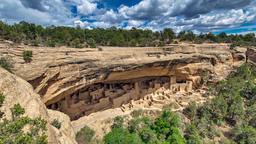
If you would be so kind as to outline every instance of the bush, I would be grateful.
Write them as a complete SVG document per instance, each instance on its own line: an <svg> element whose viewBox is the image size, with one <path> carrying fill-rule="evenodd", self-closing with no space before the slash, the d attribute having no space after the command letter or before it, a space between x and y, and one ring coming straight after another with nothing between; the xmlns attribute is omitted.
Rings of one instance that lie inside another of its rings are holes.
<svg viewBox="0 0 256 144"><path fill-rule="evenodd" d="M12 119L15 120L19 118L21 118L19 117L25 113L24 107L23 109L19 104L15 104L13 108L10 109L12 113Z"/></svg>
<svg viewBox="0 0 256 144"><path fill-rule="evenodd" d="M62 128L61 127L61 123L56 119L54 119L51 123L51 125L57 128L58 129Z"/></svg>
<svg viewBox="0 0 256 144"><path fill-rule="evenodd" d="M91 143L92 140L95 134L95 132L87 126L83 127L76 135L76 140L78 143L79 144L84 144Z"/></svg>
<svg viewBox="0 0 256 144"><path fill-rule="evenodd" d="M15 104L11 109L12 119L2 119L2 117L0 117L0 144L47 144L47 137L45 133L46 129L46 121L40 118L30 119L32 118L22 116L25 112L24 108L22 108L19 104ZM0 92L0 106L1 106L4 100L4 96ZM25 129L26 127L26 131L22 131Z"/></svg>
<svg viewBox="0 0 256 144"><path fill-rule="evenodd" d="M32 40L31 43L32 46L39 46L40 44L40 40L38 39L34 39L36 40Z"/></svg>
<svg viewBox="0 0 256 144"><path fill-rule="evenodd" d="M88 40L88 45L89 43L90 48L96 48L97 47L96 44L95 40L91 38L91 39Z"/></svg>
<svg viewBox="0 0 256 144"><path fill-rule="evenodd" d="M5 98L3 94L1 92L0 95L0 107L1 107L3 103Z"/></svg>
<svg viewBox="0 0 256 144"><path fill-rule="evenodd" d="M46 46L51 47L55 47L56 46L56 42L52 40L47 40L46 42Z"/></svg>
<svg viewBox="0 0 256 144"><path fill-rule="evenodd" d="M234 137L234 141L235 141L239 144L255 144L256 142L256 129L252 127L248 126L244 126L241 128L236 128L234 131L235 135Z"/></svg>
<svg viewBox="0 0 256 144"><path fill-rule="evenodd" d="M4 102L4 98L5 99L4 95L0 92L0 106L1 108ZM0 111L0 120L4 114L4 113Z"/></svg>
<svg viewBox="0 0 256 144"><path fill-rule="evenodd" d="M199 132L196 126L192 124L188 126L187 126L186 130L186 134L185 136L186 140L186 144L202 144L202 142L201 138L199 134Z"/></svg>
<svg viewBox="0 0 256 144"><path fill-rule="evenodd" d="M184 114L188 116L188 118L193 120L193 118L194 120L196 116L197 108L196 102L190 102L188 106L184 109Z"/></svg>
<svg viewBox="0 0 256 144"><path fill-rule="evenodd" d="M135 118L138 117L142 116L143 112L143 110L141 109L137 109L139 110L135 110L131 112L131 116Z"/></svg>
<svg viewBox="0 0 256 144"><path fill-rule="evenodd" d="M11 70L13 67L13 65L10 58L4 57L0 57L0 67L1 67L5 69L10 72L11 72Z"/></svg>
<svg viewBox="0 0 256 144"><path fill-rule="evenodd" d="M143 127L145 128L141 128L139 134L143 142L153 144L159 143L160 142L157 137L156 133L151 129L147 127Z"/></svg>
<svg viewBox="0 0 256 144"><path fill-rule="evenodd" d="M33 52L29 50L25 50L24 52L23 50L23 58L26 63L30 63L32 61L33 53Z"/></svg>
<svg viewBox="0 0 256 144"><path fill-rule="evenodd" d="M77 38L75 39L70 42L70 46L74 48L82 48L83 47L80 40Z"/></svg>
<svg viewBox="0 0 256 144"><path fill-rule="evenodd" d="M112 126L111 125L112 130L114 128L122 128L123 127L123 123L124 121L123 117L119 116L118 116L114 118L114 122Z"/></svg>
<svg viewBox="0 0 256 144"><path fill-rule="evenodd" d="M98 51L103 51L103 48L98 48Z"/></svg>

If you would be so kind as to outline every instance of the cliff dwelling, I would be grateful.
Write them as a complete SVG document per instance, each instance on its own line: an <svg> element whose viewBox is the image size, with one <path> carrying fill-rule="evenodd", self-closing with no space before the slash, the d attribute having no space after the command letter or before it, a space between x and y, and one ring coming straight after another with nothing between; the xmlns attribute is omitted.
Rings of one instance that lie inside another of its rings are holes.
<svg viewBox="0 0 256 144"><path fill-rule="evenodd" d="M189 81L181 77L171 76L162 76L160 77L145 77L141 78L122 81L113 81L93 84L85 87L65 97L59 101L51 104L47 105L48 108L61 111L69 115L72 120L75 120L85 115L98 111L100 111L111 108L116 108L128 103L132 100L137 100L142 98L146 95L152 93L158 89L162 87L167 89L171 89L174 93L180 91L188 92L192 90L192 81Z"/></svg>
<svg viewBox="0 0 256 144"><path fill-rule="evenodd" d="M75 120L93 113L113 108L121 108L131 104L135 107L137 102L143 101L147 104L153 99L150 95L158 96L158 90L165 88L170 94L179 96L181 93L188 94L201 86L203 78L203 72L207 71L215 82L229 74L233 67L245 61L244 51L231 51L228 45L224 44L192 45L188 45L174 45L161 48L146 47L144 48L116 48L106 47L99 51L95 49L47 48L29 47L29 50L33 51L33 61L28 64L23 62L22 58L16 55L22 55L22 48L15 48L10 51L2 48L2 53L9 53L15 62L15 74L30 82L36 92L40 95L42 100L47 107L51 109L60 111L66 114L73 120Z"/></svg>

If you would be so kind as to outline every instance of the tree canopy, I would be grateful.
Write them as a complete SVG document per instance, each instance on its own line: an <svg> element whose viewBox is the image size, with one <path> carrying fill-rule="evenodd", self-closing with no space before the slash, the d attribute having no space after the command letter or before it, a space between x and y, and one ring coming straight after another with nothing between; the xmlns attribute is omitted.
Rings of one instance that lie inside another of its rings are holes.
<svg viewBox="0 0 256 144"><path fill-rule="evenodd" d="M185 41L197 43L208 42L214 42L221 43L219 42L232 43L235 45L256 45L256 41L255 34L237 35L228 35L224 32L217 35L210 33L206 33L197 35L191 31L181 31L180 33L176 33L170 28L166 28L161 31L154 31L147 29L144 30L142 29L133 28L129 30L113 27L104 29L104 28L87 29L75 28L74 27L56 26L42 27L42 26L29 23L23 21L17 24L9 25L4 23L0 21L0 39L10 40L17 43L22 43L31 45L36 46L40 45L53 47L56 46L67 46L76 48L89 47L95 48L97 45L104 46L162 46L168 44L178 42L174 39L179 39L179 41Z"/></svg>

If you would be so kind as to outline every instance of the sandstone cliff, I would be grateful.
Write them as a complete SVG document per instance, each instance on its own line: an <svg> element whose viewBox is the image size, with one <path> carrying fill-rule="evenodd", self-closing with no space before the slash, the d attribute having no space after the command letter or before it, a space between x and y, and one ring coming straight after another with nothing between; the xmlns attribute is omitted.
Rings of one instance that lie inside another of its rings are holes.
<svg viewBox="0 0 256 144"><path fill-rule="evenodd" d="M70 124L70 120L69 117L62 113L56 111L48 110L45 106L43 102L41 100L39 95L35 93L31 85L24 80L12 74L1 68L0 69L0 92L2 92L5 96L5 100L4 104L2 108L2 111L4 111L6 115L5 116L6 118L10 118L11 116L10 108L15 104L19 103L25 110L26 111L25 115L32 118L39 117L40 117L47 121L47 133L49 144L75 144L74 132ZM61 123L62 124L61 129L57 129L50 124L51 123L53 119L58 119Z"/></svg>
<svg viewBox="0 0 256 144"><path fill-rule="evenodd" d="M200 86L204 78L207 77L214 81L224 78L231 71L233 66L239 65L245 61L245 57L243 51L231 51L228 45L224 44L206 44L202 45L176 45L160 48L117 48L105 47L101 49L76 49L64 48L18 47L13 47L6 49L3 45L0 49L0 53L11 56L15 63L14 73L31 83L37 93L41 95L42 100L46 104L48 108L61 111L69 115L73 119L77 119L82 116L90 113L120 106L132 100L137 100L161 87L169 88L173 91L190 91ZM23 50L33 50L33 59L31 63L25 63L22 57Z"/></svg>

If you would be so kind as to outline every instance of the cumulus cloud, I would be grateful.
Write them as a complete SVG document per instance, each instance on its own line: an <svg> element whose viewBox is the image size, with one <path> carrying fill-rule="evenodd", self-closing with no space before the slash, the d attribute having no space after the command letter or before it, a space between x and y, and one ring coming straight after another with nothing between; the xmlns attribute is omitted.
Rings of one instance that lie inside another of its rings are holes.
<svg viewBox="0 0 256 144"><path fill-rule="evenodd" d="M33 23L45 25L69 25L73 19L70 16L69 10L68 10L60 0L46 0L42 1L40 0L36 1L30 0L1 0L0 13L0 19L8 23L12 23L22 21L32 22Z"/></svg>
<svg viewBox="0 0 256 144"><path fill-rule="evenodd" d="M250 4L253 0L193 0L189 2L188 2L185 8L181 11L177 13L172 14L175 15L183 15L187 17L191 17L196 16L200 14L205 14L210 12L214 10L227 10L240 8L246 6Z"/></svg>
<svg viewBox="0 0 256 144"><path fill-rule="evenodd" d="M247 11L241 9L235 10L233 9L229 11L220 11L212 12L208 14L204 15L201 15L197 18L192 19L188 20L184 19L181 20L176 24L181 25L186 25L191 24L195 25L208 27L213 26L226 26L242 24L243 23L252 21L255 17L256 16L255 11L251 13Z"/></svg>
<svg viewBox="0 0 256 144"><path fill-rule="evenodd" d="M38 9L36 10L44 11L45 9L45 8L42 3L42 0L21 0L21 3L27 8Z"/></svg>
<svg viewBox="0 0 256 144"><path fill-rule="evenodd" d="M118 7L106 7L106 5L102 4L102 0L1 0L0 7L0 20L4 20L10 23L24 20L30 22L46 25L68 25L79 26L85 28L101 27L106 28L113 26L127 28L136 27L145 29L160 30L167 27L172 28L177 32L184 30L193 30L197 32L206 32L210 30L217 30L236 27L239 27L244 24L256 22L256 0L142 0L132 6L128 6L122 5Z"/></svg>
<svg viewBox="0 0 256 144"><path fill-rule="evenodd" d="M87 15L91 14L97 10L97 4L89 1L88 0L84 0L80 2L81 4L77 6L78 12L83 15Z"/></svg>
<svg viewBox="0 0 256 144"><path fill-rule="evenodd" d="M180 1L174 0L143 0L138 4L132 7L122 6L120 7L118 12L123 15L127 18L131 20L136 20L149 21L148 25L142 25L143 28L147 27L152 28L156 30L160 30L165 27L169 27L173 28L177 31L186 30L193 30L197 31L199 30L204 31L208 31L211 29L218 29L228 27L238 26L244 23L250 22L256 19L255 15L256 15L255 11L256 7L255 0L217 0L213 1L205 0L184 0Z"/></svg>

